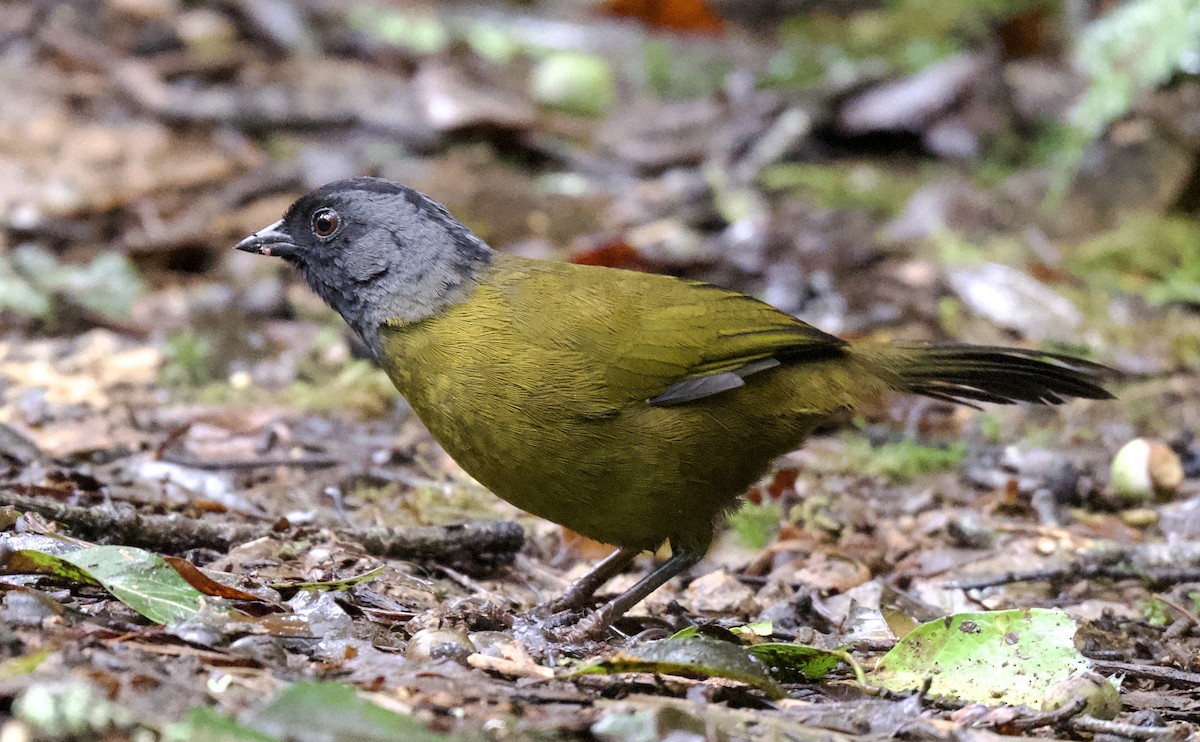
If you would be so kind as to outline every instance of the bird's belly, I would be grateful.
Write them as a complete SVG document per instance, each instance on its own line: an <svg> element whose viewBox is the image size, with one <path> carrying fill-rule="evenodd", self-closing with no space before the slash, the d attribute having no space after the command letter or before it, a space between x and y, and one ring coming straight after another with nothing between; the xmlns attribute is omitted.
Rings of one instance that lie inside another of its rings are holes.
<svg viewBox="0 0 1200 742"><path fill-rule="evenodd" d="M565 430L548 421L534 425L518 420L491 420L478 410L459 418L443 410L418 412L436 439L465 470L496 495L526 511L606 543L654 548L667 537L668 525L685 516L682 493L668 486L651 472L642 472L644 457L636 454L613 424L589 431Z"/></svg>
<svg viewBox="0 0 1200 742"><path fill-rule="evenodd" d="M444 396L437 405L410 398L415 410L447 452L470 474L498 496L520 508L599 541L627 547L654 549L666 539L702 548L708 545L715 517L735 504L738 497L769 465L774 456L792 448L804 434L791 424L772 427L746 425L703 406L660 408L637 403L600 419L560 406L554 414L542 405L524 411L468 394L459 394L452 403Z"/></svg>

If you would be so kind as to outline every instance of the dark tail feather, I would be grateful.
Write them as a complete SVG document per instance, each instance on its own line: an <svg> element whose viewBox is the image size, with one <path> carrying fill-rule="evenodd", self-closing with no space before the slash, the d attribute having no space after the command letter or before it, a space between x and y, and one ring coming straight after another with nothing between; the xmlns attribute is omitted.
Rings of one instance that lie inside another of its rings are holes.
<svg viewBox="0 0 1200 742"><path fill-rule="evenodd" d="M1018 402L1060 404L1070 398L1110 399L1114 396L1100 385L1118 374L1105 366L1069 356L1024 349L988 346L896 344L891 346L895 352L893 369L902 379L908 391L930 397L970 406L975 402L1010 404Z"/></svg>

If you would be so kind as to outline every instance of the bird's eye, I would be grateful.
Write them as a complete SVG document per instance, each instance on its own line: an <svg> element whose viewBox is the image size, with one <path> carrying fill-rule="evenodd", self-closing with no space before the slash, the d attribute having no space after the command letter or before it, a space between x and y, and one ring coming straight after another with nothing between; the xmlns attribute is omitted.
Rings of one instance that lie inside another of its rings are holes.
<svg viewBox="0 0 1200 742"><path fill-rule="evenodd" d="M320 238L327 238L336 233L341 225L341 219L335 210L331 208L326 207L318 210L313 214L311 227L313 234Z"/></svg>

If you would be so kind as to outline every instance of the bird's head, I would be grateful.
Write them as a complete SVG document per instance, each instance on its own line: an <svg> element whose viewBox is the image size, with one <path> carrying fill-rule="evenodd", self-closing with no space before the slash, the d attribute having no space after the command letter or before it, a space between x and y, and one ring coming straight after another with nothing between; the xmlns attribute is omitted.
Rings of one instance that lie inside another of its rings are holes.
<svg viewBox="0 0 1200 742"><path fill-rule="evenodd" d="M234 249L282 258L297 267L311 287L374 347L377 327L384 322L414 323L433 315L445 307L463 300L472 288L478 271L490 263L493 251L435 201L414 190L382 179L365 177L331 182L297 199L281 219L239 242Z"/></svg>

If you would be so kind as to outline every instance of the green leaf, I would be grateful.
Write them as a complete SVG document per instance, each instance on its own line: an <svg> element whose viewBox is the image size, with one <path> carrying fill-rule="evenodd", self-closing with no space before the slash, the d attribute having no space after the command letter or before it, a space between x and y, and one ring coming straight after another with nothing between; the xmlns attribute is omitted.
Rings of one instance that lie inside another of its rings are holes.
<svg viewBox="0 0 1200 742"><path fill-rule="evenodd" d="M772 620L764 620L730 628L731 633L741 635L748 635L764 637L772 636L774 629Z"/></svg>
<svg viewBox="0 0 1200 742"><path fill-rule="evenodd" d="M44 317L49 314L51 306L50 298L45 292L36 288L21 275L14 270L8 256L0 256L0 310L9 310L21 315L31 317Z"/></svg>
<svg viewBox="0 0 1200 742"><path fill-rule="evenodd" d="M321 581L305 581L269 583L268 587L284 591L305 589L319 591L334 591L345 590L372 580L384 571L385 566L381 565L360 575L333 580Z"/></svg>
<svg viewBox="0 0 1200 742"><path fill-rule="evenodd" d="M1098 136L1107 124L1128 112L1139 94L1163 83L1182 68L1194 72L1196 54L1200 54L1200 0L1134 0L1118 6L1088 27L1077 45L1075 57L1080 66L1091 79L1089 88L1077 103L1072 116L1073 123L1090 136Z"/></svg>
<svg viewBox="0 0 1200 742"><path fill-rule="evenodd" d="M838 652L797 644L781 642L773 642L749 646L749 651L763 663L773 678L782 683L801 683L820 679L836 668L841 660Z"/></svg>
<svg viewBox="0 0 1200 742"><path fill-rule="evenodd" d="M0 661L0 680L6 680L30 674L38 668L41 664L54 650L44 649L37 651Z"/></svg>
<svg viewBox="0 0 1200 742"><path fill-rule="evenodd" d="M123 603L149 620L161 624L175 623L191 617L200 609L204 596L189 584L168 564L151 552L127 546L94 546L58 556L34 550L21 550L14 553L7 564L10 570L57 576L73 582L100 585Z"/></svg>
<svg viewBox="0 0 1200 742"><path fill-rule="evenodd" d="M455 738L431 732L419 721L382 708L359 696L353 688L344 684L327 682L297 682L283 690L273 702L244 719L246 725L270 737L301 742L333 742L337 740L353 740L357 742L390 742L397 739L412 742L442 742Z"/></svg>
<svg viewBox="0 0 1200 742"><path fill-rule="evenodd" d="M702 636L694 636L678 639L672 638L627 648L608 658L587 664L573 671L570 675L595 674L612 674L634 672L659 673L701 678L722 677L738 681L761 689L773 698L781 697L782 691L768 673L762 662L745 648L739 645Z"/></svg>
<svg viewBox="0 0 1200 742"><path fill-rule="evenodd" d="M99 585L98 581L94 579L84 570L64 561L60 557L50 553L32 549L21 549L13 552L4 563L6 574L39 574L58 577L70 582L92 585Z"/></svg>
<svg viewBox="0 0 1200 742"><path fill-rule="evenodd" d="M699 634L699 627L693 624L685 627L676 632L669 637L669 639L681 639L696 636Z"/></svg>
<svg viewBox="0 0 1200 742"><path fill-rule="evenodd" d="M104 316L115 317L127 317L132 303L144 290L144 283L136 269L126 256L115 253L103 253L85 265L60 263L55 255L39 247L23 246L13 251L13 264L19 274L28 278L39 290L68 297L73 302Z"/></svg>
<svg viewBox="0 0 1200 742"><path fill-rule="evenodd" d="M163 729L162 742L278 742L278 738L264 734L239 723L233 718L223 715L209 707L199 707L191 710L184 719L169 725Z"/></svg>
<svg viewBox="0 0 1200 742"><path fill-rule="evenodd" d="M601 117L611 105L615 94L615 84L609 64L602 57L574 52L555 52L538 61L532 71L530 81L531 95L538 103L582 116Z"/></svg>
<svg viewBox="0 0 1200 742"><path fill-rule="evenodd" d="M1025 705L1040 709L1052 687L1090 669L1090 662L1078 652L1073 641L1077 625L1066 614L1056 610L1031 609L958 614L923 624L908 634L880 660L872 675L873 681L886 688L897 691L918 689L930 678L930 695L989 704Z"/></svg>

